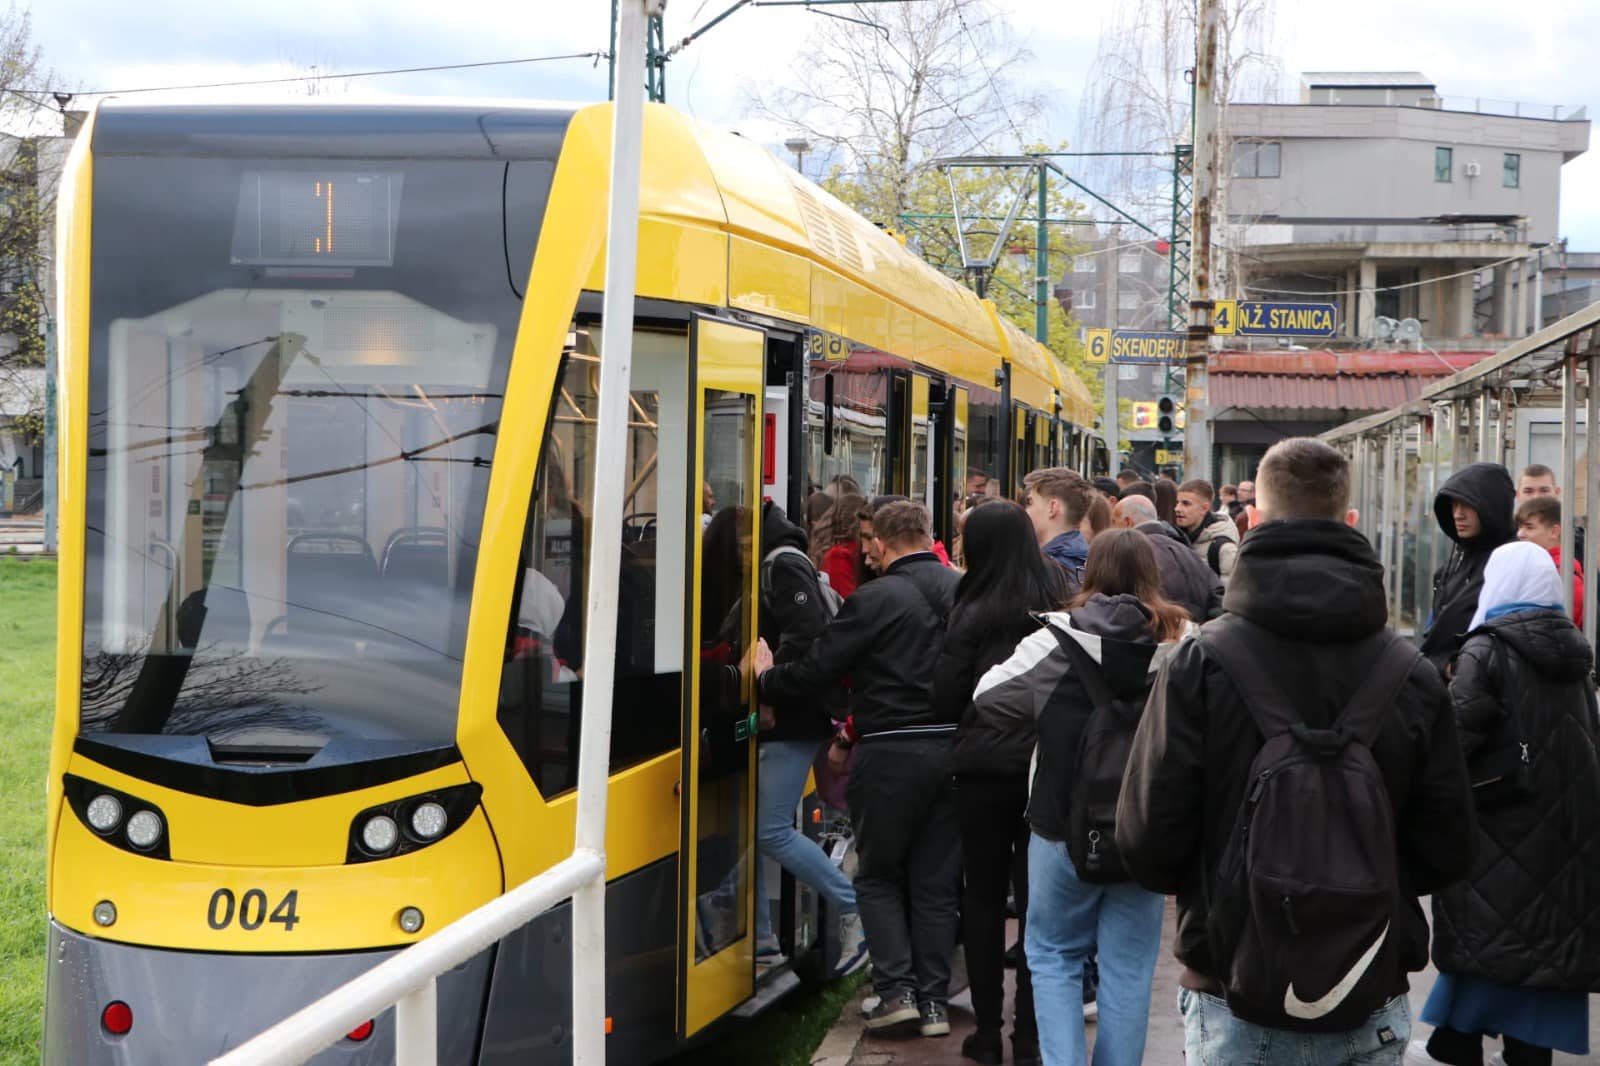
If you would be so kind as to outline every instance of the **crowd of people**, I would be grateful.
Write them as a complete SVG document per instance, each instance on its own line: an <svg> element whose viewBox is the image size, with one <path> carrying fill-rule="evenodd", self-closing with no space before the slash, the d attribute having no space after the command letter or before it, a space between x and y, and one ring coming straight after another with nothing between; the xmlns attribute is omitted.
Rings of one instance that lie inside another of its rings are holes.
<svg viewBox="0 0 1600 1066"><path fill-rule="evenodd" d="M1180 1013L1190 1065L1484 1063L1484 1037L1501 1038L1506 1066L1550 1064L1553 1052L1589 1054L1589 992L1600 991L1600 759L1593 651L1567 609L1582 606L1582 570L1561 588L1561 494L1548 468L1470 464L1439 489L1433 513L1454 549L1433 580L1432 612L1416 644L1395 634L1388 617L1383 565L1355 524L1348 461L1325 443L1294 437L1268 450L1253 482L1085 477L1064 467L1029 471L1017 502L987 492L982 471L969 472L949 551L934 539L927 507L899 496L867 497L845 476L813 494L804 532L769 502L763 527L762 640L750 662L762 706L759 849L823 895L842 920L840 973L872 965L871 1029L915 1025L926 1038L948 1035L952 951L964 945L976 1028L961 1049L975 1063L1005 1063L1007 910L1020 919L1009 1060L1024 1064L1130 1066L1143 1060L1167 897L1175 898ZM792 824L812 762L843 776L859 864L852 882ZM1431 950L1440 975L1421 1014L1432 1035L1414 1043L1407 991ZM780 951L766 922L758 923L760 957Z"/></svg>

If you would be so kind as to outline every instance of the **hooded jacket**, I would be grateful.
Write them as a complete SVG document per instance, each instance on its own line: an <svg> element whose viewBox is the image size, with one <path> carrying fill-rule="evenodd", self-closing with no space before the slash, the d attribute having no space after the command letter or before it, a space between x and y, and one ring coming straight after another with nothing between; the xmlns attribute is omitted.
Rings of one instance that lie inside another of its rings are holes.
<svg viewBox="0 0 1600 1066"><path fill-rule="evenodd" d="M770 647L775 664L790 663L802 657L830 621L820 593L818 576L806 552L808 539L805 531L788 519L783 509L768 500L762 509L760 565L769 570L762 591L757 631ZM831 733L830 709L843 710L842 692L835 684L794 699L773 702L776 720L775 727L762 734L763 738L786 740L821 740ZM796 548L800 554L785 551L773 556L770 565L764 562L779 547Z"/></svg>
<svg viewBox="0 0 1600 1066"><path fill-rule="evenodd" d="M1060 646L1057 633L1076 641L1103 669L1105 684L1117 698L1147 692L1173 643L1159 645L1149 630L1151 615L1135 596L1095 594L1079 608L1043 615L1044 626L1021 642L1009 659L984 674L973 697L973 713L995 723L1037 724L1038 738L1027 816L1032 829L1047 839L1064 840L1068 834L1068 803L1081 737L1095 706L1085 687L1071 671L1071 661Z"/></svg>
<svg viewBox="0 0 1600 1066"><path fill-rule="evenodd" d="M1088 552L1088 543L1077 529L1073 529L1057 535L1041 547L1043 554L1063 567L1067 572L1073 588L1078 587L1086 561Z"/></svg>
<svg viewBox="0 0 1600 1066"><path fill-rule="evenodd" d="M1441 972L1482 977L1510 985L1576 991L1600 991L1600 738L1593 687L1587 682L1593 659L1588 643L1561 610L1535 608L1495 617L1469 635L1458 656L1450 691L1463 747L1470 767L1475 757L1517 743L1527 743L1533 794L1522 800L1477 810L1477 855L1467 878L1434 894L1434 959Z"/></svg>
<svg viewBox="0 0 1600 1066"><path fill-rule="evenodd" d="M1455 546L1447 560L1434 575L1432 609L1420 649L1442 674L1462 644L1482 587L1484 568L1493 549L1515 539L1514 513L1515 488L1507 469L1496 463L1473 463L1449 478L1434 499L1434 514L1439 527ZM1451 505L1458 500L1472 507L1478 514L1482 532L1464 542L1456 534Z"/></svg>
<svg viewBox="0 0 1600 1066"><path fill-rule="evenodd" d="M1194 551L1208 568L1219 576L1225 587L1230 580L1235 568L1241 536L1234 522L1225 515L1215 512L1207 512L1196 530L1187 535Z"/></svg>
<svg viewBox="0 0 1600 1066"><path fill-rule="evenodd" d="M1187 609L1195 622L1203 623L1222 614L1223 582L1196 553L1183 533L1167 522L1151 521L1134 527L1149 538L1160 572L1160 587L1164 598Z"/></svg>
<svg viewBox="0 0 1600 1066"><path fill-rule="evenodd" d="M1184 641L1174 650L1153 689L1135 739L1119 803L1116 839L1120 854L1136 881L1154 892L1177 895L1178 925L1175 954L1190 970L1187 987L1214 989L1221 972L1206 933L1207 899L1249 786L1251 765L1264 742L1237 688L1199 641ZM1209 626L1249 625L1245 635L1285 692L1302 695L1301 714L1325 722L1340 712L1367 671L1387 621L1382 568L1365 538L1337 521L1318 519L1269 521L1253 530L1239 549L1238 564L1224 599L1226 615ZM1406 990L1406 974L1427 964L1428 926L1415 897L1438 890L1467 871L1474 842L1469 787L1446 691L1436 671L1419 660L1400 689L1371 750L1387 789L1395 821L1397 859L1404 899L1390 925L1398 946L1394 993Z"/></svg>

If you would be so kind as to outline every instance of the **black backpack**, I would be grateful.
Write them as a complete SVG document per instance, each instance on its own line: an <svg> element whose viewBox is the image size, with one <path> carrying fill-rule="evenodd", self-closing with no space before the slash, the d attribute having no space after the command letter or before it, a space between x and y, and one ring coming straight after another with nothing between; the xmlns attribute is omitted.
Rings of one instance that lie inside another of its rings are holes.
<svg viewBox="0 0 1600 1066"><path fill-rule="evenodd" d="M1237 688L1265 742L1251 765L1251 782L1209 892L1207 934L1230 1007L1242 1019L1270 1027L1325 1032L1350 1030L1382 1007L1394 994L1400 955L1390 924L1401 912L1395 822L1390 796L1371 750L1396 695L1420 657L1415 648L1387 631L1374 643L1372 665L1334 722L1319 729L1306 723L1293 696L1265 672L1260 645L1249 647L1240 631L1251 623L1238 619L1202 630L1202 644Z"/></svg>
<svg viewBox="0 0 1600 1066"><path fill-rule="evenodd" d="M1110 691L1099 663L1071 636L1052 626L1051 630L1071 664L1070 676L1076 676L1094 706L1079 743L1069 792L1066 845L1078 879L1090 883L1114 883L1131 880L1115 843L1116 809L1135 734L1146 704L1148 685L1128 696L1118 697Z"/></svg>

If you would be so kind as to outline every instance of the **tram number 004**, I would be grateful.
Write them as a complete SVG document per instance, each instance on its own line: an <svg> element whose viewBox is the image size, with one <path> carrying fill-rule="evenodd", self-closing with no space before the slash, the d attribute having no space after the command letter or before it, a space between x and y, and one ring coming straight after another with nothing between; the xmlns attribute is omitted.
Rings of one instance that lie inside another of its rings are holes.
<svg viewBox="0 0 1600 1066"><path fill-rule="evenodd" d="M254 932L269 922L281 925L284 932L291 932L300 919L297 913L298 890L291 890L268 912L268 896L262 889L248 889L238 898L231 889L222 888L213 893L208 906L207 919L210 928L218 931L226 929L236 922L241 929Z"/></svg>

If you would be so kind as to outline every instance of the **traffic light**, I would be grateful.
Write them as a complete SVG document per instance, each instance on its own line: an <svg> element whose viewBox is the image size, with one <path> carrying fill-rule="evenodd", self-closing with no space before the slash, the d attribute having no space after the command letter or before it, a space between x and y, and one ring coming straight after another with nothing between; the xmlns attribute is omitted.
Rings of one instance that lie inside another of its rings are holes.
<svg viewBox="0 0 1600 1066"><path fill-rule="evenodd" d="M1157 430L1164 435L1171 435L1176 427L1177 402L1174 396L1167 394L1159 397L1157 404Z"/></svg>

